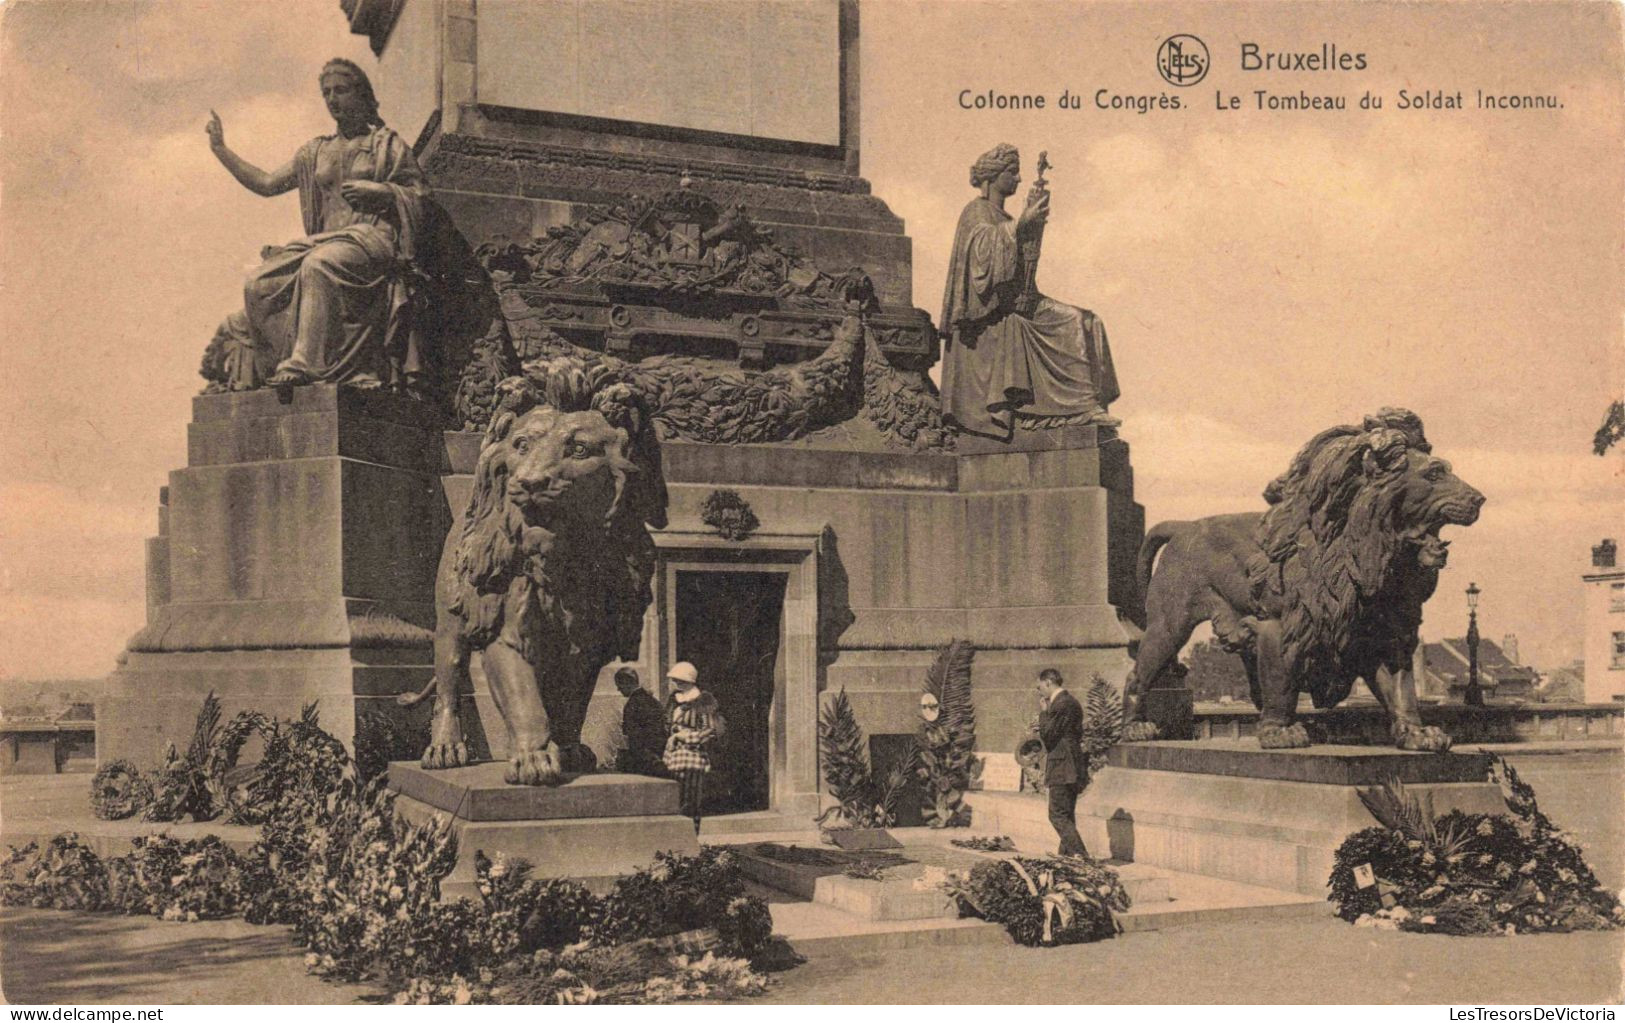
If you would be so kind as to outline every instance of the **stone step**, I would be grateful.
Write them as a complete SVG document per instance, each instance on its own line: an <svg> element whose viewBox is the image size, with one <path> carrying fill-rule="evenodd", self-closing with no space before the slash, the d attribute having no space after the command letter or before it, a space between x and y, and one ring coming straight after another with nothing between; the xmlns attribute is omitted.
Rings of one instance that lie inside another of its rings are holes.
<svg viewBox="0 0 1625 1023"><path fill-rule="evenodd" d="M966 793L965 801L972 809L973 830L980 835L1003 835L1011 840L1019 852L1030 855L1055 853L1059 839L1049 822L1047 800L1043 795L1030 792L1010 792L981 790ZM1090 853L1097 855L1105 854L1107 850L1090 848Z"/></svg>
<svg viewBox="0 0 1625 1023"><path fill-rule="evenodd" d="M953 920L960 916L955 902L937 888L917 886L915 878L903 878L875 880L853 878L842 875L831 875L816 879L812 901L817 904L830 906L869 921Z"/></svg>
<svg viewBox="0 0 1625 1023"><path fill-rule="evenodd" d="M928 872L970 869L979 861L1006 855L953 847L944 833L912 834L915 829L898 829L892 833L910 842L892 854L904 861L882 867L881 878L859 878L846 875L839 863L821 864L793 863L741 848L741 867L751 880L793 898L831 906L868 921L892 921L954 919L959 915L956 904L933 885L919 883ZM1140 906L1169 901L1169 880L1158 872L1128 864L1118 870L1132 903ZM786 842L779 838L778 844L799 846L814 856L821 852L837 858L843 854L818 843Z"/></svg>
<svg viewBox="0 0 1625 1023"><path fill-rule="evenodd" d="M816 955L865 953L933 946L985 944L1008 944L1011 940L1002 926L977 919L949 919L886 921L867 920L825 904L810 902L784 902L770 904L775 934L785 938L798 953L809 956Z"/></svg>
<svg viewBox="0 0 1625 1023"><path fill-rule="evenodd" d="M742 836L754 836L760 834L795 834L801 838L810 838L816 842L818 833L809 815L784 813L768 810L703 817L701 821L700 838L702 842L722 841L735 842Z"/></svg>
<svg viewBox="0 0 1625 1023"><path fill-rule="evenodd" d="M1136 762L1159 763L1155 768L1108 767L1098 773L1076 807L1079 831L1092 854L1167 870L1226 880L1323 899L1336 848L1351 834L1376 823L1357 796L1364 778L1377 777L1390 766L1424 780L1405 783L1412 791L1431 795L1437 814L1456 807L1471 812L1505 812L1499 787L1488 782L1428 781L1431 771L1444 778L1473 777L1478 768L1476 758L1364 748L1313 747L1308 750L1264 751L1238 743L1138 744L1132 754ZM1048 822L1046 799L1033 793L974 791L966 795L977 831L1008 836L1023 853L1053 851L1057 837ZM1179 769L1179 755L1191 752L1189 766L1270 774L1267 778ZM1354 778L1358 785L1293 779Z"/></svg>
<svg viewBox="0 0 1625 1023"><path fill-rule="evenodd" d="M1161 899L1134 899L1128 912L1119 915L1119 921L1125 932L1159 930L1183 925L1291 918L1320 917L1331 913L1331 904L1323 898L1138 864L1114 865L1132 896L1135 889L1130 882L1149 882L1161 885L1167 896Z"/></svg>

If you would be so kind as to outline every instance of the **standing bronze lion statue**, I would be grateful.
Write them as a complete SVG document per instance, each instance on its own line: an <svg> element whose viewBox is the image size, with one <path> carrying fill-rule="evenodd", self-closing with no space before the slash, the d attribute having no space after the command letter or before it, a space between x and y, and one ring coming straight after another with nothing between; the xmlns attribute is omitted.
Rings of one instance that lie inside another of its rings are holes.
<svg viewBox="0 0 1625 1023"><path fill-rule="evenodd" d="M1419 418L1407 410L1386 409L1356 425L1337 426L1314 437L1264 493L1269 511L1158 524L1148 532L1137 559L1146 626L1125 690L1126 739L1143 741L1158 734L1142 710L1144 691L1174 661L1198 623L1211 622L1217 640L1244 660L1253 701L1261 712L1257 735L1261 748L1308 747L1310 738L1295 716L1299 694L1307 691L1317 709L1338 705L1362 678L1389 716L1393 740L1401 749L1439 751L1449 748L1450 737L1420 720L1412 666L1423 609L1446 562L1448 542L1438 536L1443 526L1475 523L1485 496L1455 476L1449 463L1432 455Z"/></svg>
<svg viewBox="0 0 1625 1023"><path fill-rule="evenodd" d="M426 769L454 767L469 761L459 702L469 687L470 657L478 656L509 737L507 783L548 786L594 766L593 753L579 739L598 673L610 660L637 658L656 554L648 529L665 527L667 498L654 431L643 399L624 383L607 380L602 368L577 358L560 357L526 365L526 376L505 379L477 461L469 506L446 540L436 584L435 679L423 692L400 698L407 706L437 692L430 743L421 760Z"/></svg>

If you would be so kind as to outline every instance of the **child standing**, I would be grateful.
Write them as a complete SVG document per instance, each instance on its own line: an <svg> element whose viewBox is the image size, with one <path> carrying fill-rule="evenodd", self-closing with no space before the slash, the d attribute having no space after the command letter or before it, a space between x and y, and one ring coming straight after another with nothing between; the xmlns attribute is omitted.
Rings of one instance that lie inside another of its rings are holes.
<svg viewBox="0 0 1625 1023"><path fill-rule="evenodd" d="M667 674L674 687L665 704L669 733L663 758L666 767L679 782L682 812L693 819L696 834L699 834L704 792L704 778L712 770L708 747L723 733L725 724L714 696L698 687L698 671L690 662L677 662Z"/></svg>

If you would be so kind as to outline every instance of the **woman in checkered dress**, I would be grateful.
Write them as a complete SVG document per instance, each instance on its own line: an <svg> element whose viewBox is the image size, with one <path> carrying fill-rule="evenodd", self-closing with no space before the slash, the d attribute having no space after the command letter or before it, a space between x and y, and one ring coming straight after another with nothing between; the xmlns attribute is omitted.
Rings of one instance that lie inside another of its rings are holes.
<svg viewBox="0 0 1625 1023"><path fill-rule="evenodd" d="M678 662L667 675L674 688L665 705L669 734L663 759L666 767L679 782L682 812L693 819L696 835L699 831L704 792L704 778L712 769L707 747L722 735L725 725L714 696L698 687L698 671L690 662Z"/></svg>

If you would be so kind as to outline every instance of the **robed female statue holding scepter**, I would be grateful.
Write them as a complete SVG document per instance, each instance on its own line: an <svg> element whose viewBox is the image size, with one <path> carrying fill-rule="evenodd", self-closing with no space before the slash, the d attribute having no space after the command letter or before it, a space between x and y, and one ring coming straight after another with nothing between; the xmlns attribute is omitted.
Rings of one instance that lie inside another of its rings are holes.
<svg viewBox="0 0 1625 1023"><path fill-rule="evenodd" d="M1039 238L1049 213L1049 191L1039 181L1018 219L1004 211L1004 203L1020 184L1019 151L1003 143L976 160L969 179L982 193L965 207L958 224L948 273L941 327L946 337L942 383L943 416L961 431L1009 440L1016 428L1039 429L1081 424L1116 426L1119 422L1106 414L1106 407L1120 395L1103 325L1093 312L1061 303L1037 292L1034 280Z"/></svg>

